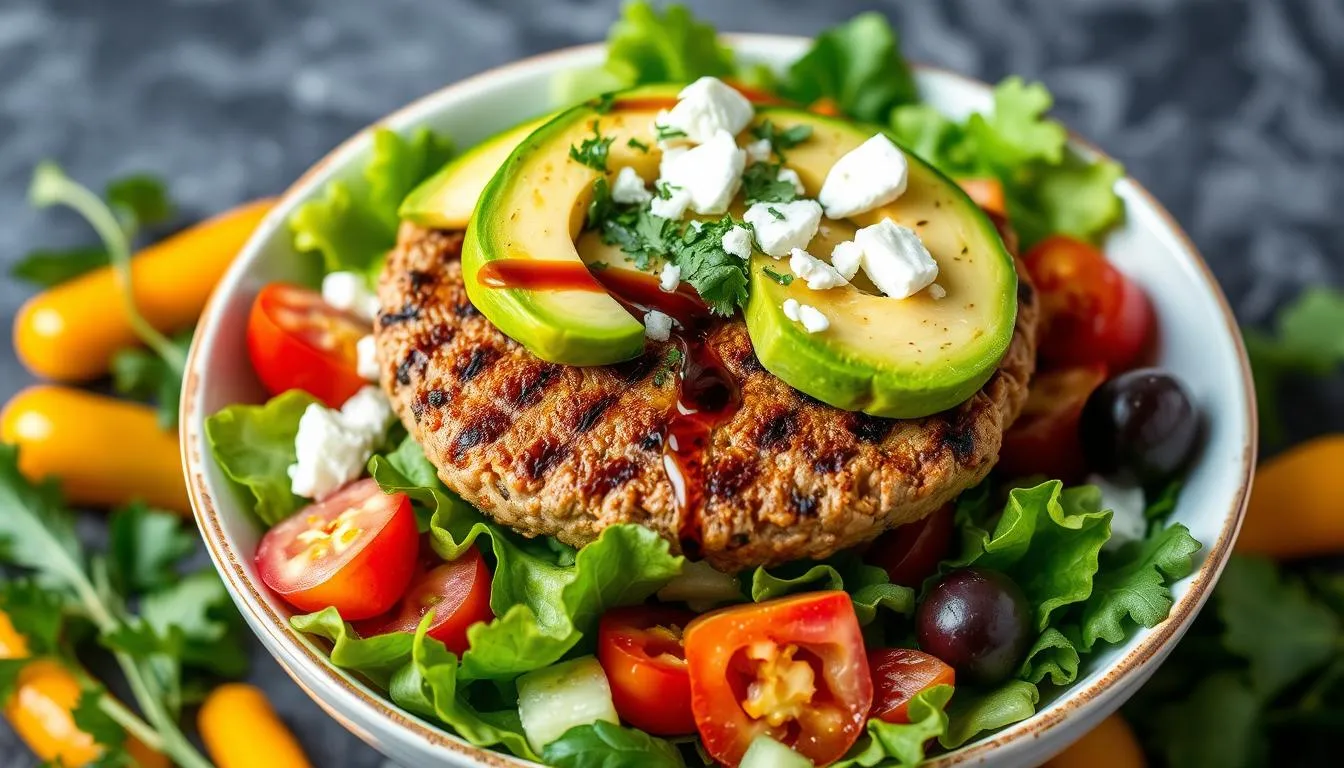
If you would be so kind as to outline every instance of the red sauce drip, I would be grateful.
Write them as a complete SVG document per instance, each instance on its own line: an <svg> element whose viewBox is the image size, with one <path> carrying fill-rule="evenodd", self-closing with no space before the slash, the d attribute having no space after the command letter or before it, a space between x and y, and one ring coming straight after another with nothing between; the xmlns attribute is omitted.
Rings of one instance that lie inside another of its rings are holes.
<svg viewBox="0 0 1344 768"><path fill-rule="evenodd" d="M657 279L645 272L609 267L592 273L582 262L521 259L509 259L487 262L476 275L481 284L495 288L523 288L533 290L573 290L606 291L639 320L651 309L662 311L677 321L672 340L681 352L675 410L663 431L663 465L673 488L679 516L678 533L683 553L698 556L703 536L702 513L705 505L706 465L713 431L733 416L740 404L740 392L735 379L706 340L717 323L704 303L691 287L684 284L674 292L662 292Z"/></svg>

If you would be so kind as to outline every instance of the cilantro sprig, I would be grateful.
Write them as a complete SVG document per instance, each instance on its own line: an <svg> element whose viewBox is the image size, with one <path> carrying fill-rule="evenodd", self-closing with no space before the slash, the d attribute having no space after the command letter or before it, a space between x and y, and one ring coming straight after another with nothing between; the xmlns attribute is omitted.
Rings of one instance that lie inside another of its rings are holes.
<svg viewBox="0 0 1344 768"><path fill-rule="evenodd" d="M602 135L600 131L599 122L595 119L591 125L593 136L584 139L578 146L571 146L569 150L569 157L576 162L598 171L603 172L607 171L609 150L616 137Z"/></svg>
<svg viewBox="0 0 1344 768"><path fill-rule="evenodd" d="M804 124L795 125L781 130L770 119L766 119L751 129L752 135L759 139L768 140L782 163L785 159L785 151L794 148L811 138L813 131L812 126Z"/></svg>
<svg viewBox="0 0 1344 768"><path fill-rule="evenodd" d="M791 181L779 179L779 174L782 167L779 163L756 162L746 167L742 179L742 189L745 200L748 205L760 202L781 203L790 202L799 198L796 189Z"/></svg>
<svg viewBox="0 0 1344 768"><path fill-rule="evenodd" d="M120 765L127 733L186 768L210 768L211 764L184 735L177 722L185 705L193 702L199 676L242 674L247 662L241 648L241 624L218 577L211 570L180 576L179 560L193 548L194 538L172 514L136 506L114 513L106 552L88 553L75 535L73 518L53 484L33 485L18 471L19 448L0 443L0 563L21 577L0 581L0 607L34 654L54 659L68 667L80 682L84 693L74 711L74 722L102 745L105 763ZM90 634L113 656L142 714L138 714L112 696L80 667L73 642ZM27 660L17 658L0 663L0 699L8 699Z"/></svg>

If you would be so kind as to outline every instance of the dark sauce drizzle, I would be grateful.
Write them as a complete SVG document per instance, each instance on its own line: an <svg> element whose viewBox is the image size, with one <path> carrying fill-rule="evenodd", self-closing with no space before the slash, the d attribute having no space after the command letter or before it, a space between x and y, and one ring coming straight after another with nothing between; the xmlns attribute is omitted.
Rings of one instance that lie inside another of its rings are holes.
<svg viewBox="0 0 1344 768"><path fill-rule="evenodd" d="M609 267L593 273L581 262L507 259L488 262L478 271L477 280L486 287L540 290L606 291L638 320L654 308L675 319L672 342L681 353L677 378L677 398L675 407L661 433L663 467L671 484L678 513L678 536L683 554L698 557L702 547L707 464L713 431L735 414L741 403L739 384L706 340L721 321L714 318L696 292L684 283L676 292L662 292L656 279L646 273Z"/></svg>

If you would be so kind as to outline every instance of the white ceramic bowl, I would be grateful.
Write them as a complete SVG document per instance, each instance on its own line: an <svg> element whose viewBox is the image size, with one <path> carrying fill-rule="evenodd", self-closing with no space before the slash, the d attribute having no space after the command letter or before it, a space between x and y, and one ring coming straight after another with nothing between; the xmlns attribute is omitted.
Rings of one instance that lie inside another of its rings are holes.
<svg viewBox="0 0 1344 768"><path fill-rule="evenodd" d="M1241 519L1253 470L1256 432L1251 379L1235 321L1212 275L1182 231L1160 205L1131 178L1117 185L1127 207L1127 220L1105 244L1109 258L1148 292L1157 312L1161 333L1159 363L1187 381L1208 422L1207 443L1185 486L1173 519L1186 524L1205 547L1199 569L1174 587L1175 603L1166 622L1094 655L1077 682L1055 698L1043 701L1036 716L934 760L933 765L1033 766L1056 754L1129 698L1165 658L1206 599L1228 556ZM244 342L245 321L254 296L266 282L308 278L292 255L285 219L333 178L356 174L372 143L367 129L334 150L293 185L254 234L217 289L201 321L189 359L180 423L184 465L196 518L212 558L248 623L277 660L323 709L369 744L403 765L527 765L523 761L472 746L432 724L399 709L353 677L329 665L324 650L288 626L289 610L260 584L251 558L261 533L209 455L202 426L206 416L229 404L265 399L249 363ZM562 70L598 65L606 55L602 45L591 45L535 57L467 79L424 98L379 122L399 132L422 125L446 132L464 147L549 108L551 77ZM988 86L946 71L920 68L918 82L927 101L953 118L990 107ZM743 60L782 66L800 55L808 42L799 38L746 35L730 38ZM1076 139L1073 148L1089 156L1098 150Z"/></svg>

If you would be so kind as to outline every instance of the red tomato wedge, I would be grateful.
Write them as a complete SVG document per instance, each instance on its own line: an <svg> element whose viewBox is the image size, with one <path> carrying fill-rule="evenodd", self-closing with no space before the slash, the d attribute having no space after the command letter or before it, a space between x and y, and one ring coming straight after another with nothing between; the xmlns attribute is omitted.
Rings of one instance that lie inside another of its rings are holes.
<svg viewBox="0 0 1344 768"><path fill-rule="evenodd" d="M267 531L256 550L255 564L264 583L297 610L312 612L334 605L345 620L366 619L388 611L403 595L415 569L418 540L416 525L409 498L401 493L385 494L371 478L351 484L325 500L308 506Z"/></svg>
<svg viewBox="0 0 1344 768"><path fill-rule="evenodd" d="M294 388L307 391L329 407L338 408L352 395L368 383L358 375L356 345L360 338L371 332L369 324L352 315L335 309L325 303L319 293L303 287L281 283L272 283L263 288L255 300L249 318L246 338L251 361L264 387L274 396Z"/></svg>
<svg viewBox="0 0 1344 768"><path fill-rule="evenodd" d="M911 699L921 691L939 685L955 685L955 674L954 669L932 655L911 649L879 649L869 653L868 661L873 680L874 694L871 716L893 724L909 723L908 706Z"/></svg>
<svg viewBox="0 0 1344 768"><path fill-rule="evenodd" d="M1013 477L1039 475L1071 481L1080 481L1086 472L1079 429L1081 413L1089 397L1106 379L1106 367L1097 365L1038 372L1030 384L1027 402L1017 420L1004 435L998 467L1001 472Z"/></svg>
<svg viewBox="0 0 1344 768"><path fill-rule="evenodd" d="M989 177L969 178L959 179L957 183L976 205L989 212L1001 217L1006 217L1007 213L1005 193L1002 184L998 179Z"/></svg>
<svg viewBox="0 0 1344 768"><path fill-rule="evenodd" d="M442 642L448 650L460 655L468 648L467 630L473 625L492 620L494 615L490 605L491 587L491 571L478 549L470 548L454 561L432 565L414 578L399 604L390 615L362 623L357 628L359 635L366 637L397 632L414 633L425 615L432 609L435 613L426 635Z"/></svg>
<svg viewBox="0 0 1344 768"><path fill-rule="evenodd" d="M934 574L940 561L950 553L955 527L954 523L955 505L950 503L918 521L900 526L880 536L868 551L868 560L873 564L886 570L891 582L918 589L924 580Z"/></svg>
<svg viewBox="0 0 1344 768"><path fill-rule="evenodd" d="M1037 244L1024 257L1025 265L1041 297L1043 332L1040 356L1058 367L1103 364L1113 373L1121 372L1134 364L1153 334L1155 321L1151 306L1144 292L1109 263L1099 249L1087 243L1057 234Z"/></svg>
<svg viewBox="0 0 1344 768"><path fill-rule="evenodd" d="M725 766L738 766L751 741L765 733L822 766L840 758L861 735L872 703L873 689L860 628L849 595L838 590L797 595L757 604L732 607L700 617L686 628L684 640L690 675L692 712L707 752Z"/></svg>
<svg viewBox="0 0 1344 768"><path fill-rule="evenodd" d="M604 615L599 625L597 655L611 686L614 705L622 720L642 730L658 735L681 735L695 733L696 727L691 708L690 682L682 639L683 630L696 616L691 612L667 607L653 606L635 606L613 610Z"/></svg>

